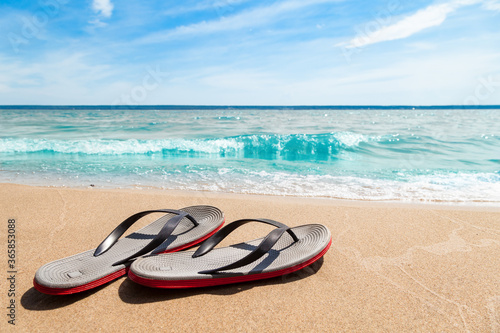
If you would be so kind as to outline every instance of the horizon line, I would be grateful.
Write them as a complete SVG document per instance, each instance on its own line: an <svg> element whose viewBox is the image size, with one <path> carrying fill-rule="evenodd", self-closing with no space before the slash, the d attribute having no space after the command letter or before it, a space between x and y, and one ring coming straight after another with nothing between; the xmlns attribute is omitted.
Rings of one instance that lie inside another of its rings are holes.
<svg viewBox="0 0 500 333"><path fill-rule="evenodd" d="M75 110L96 109L103 109L110 110L114 109L121 110L139 110L158 109L171 110L182 109L186 110L191 109L224 109L228 110L233 109L289 109L294 110L317 109L335 109L339 110L346 109L399 109L412 110L425 109L429 110L436 109L500 109L500 105L180 105L171 105L167 104L153 105L39 105L33 104L31 105L0 105L0 110L13 109L38 109L49 110L66 109L70 108Z"/></svg>

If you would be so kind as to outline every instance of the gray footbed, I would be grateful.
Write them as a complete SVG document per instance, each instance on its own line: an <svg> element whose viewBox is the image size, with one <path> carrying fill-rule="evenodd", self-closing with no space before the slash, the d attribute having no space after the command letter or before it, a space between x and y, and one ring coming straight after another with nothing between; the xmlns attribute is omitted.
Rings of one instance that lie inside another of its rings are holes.
<svg viewBox="0 0 500 333"><path fill-rule="evenodd" d="M87 284L116 272L127 266L123 264L112 266L115 262L124 259L140 250L154 238L168 220L175 216L175 214L167 213L147 226L119 240L106 252L96 257L93 256L95 249L51 262L39 268L35 275L35 281L40 285L51 288L70 288ZM224 217L222 212L214 206L192 206L181 209L195 218L199 225L194 228L192 222L186 218L183 218L172 234L159 248L157 252L167 251L195 241L212 232L223 223Z"/></svg>
<svg viewBox="0 0 500 333"><path fill-rule="evenodd" d="M310 224L291 228L299 240L294 243L290 235L285 232L269 252L255 262L242 267L213 274L199 274L200 271L218 268L232 263L244 257L259 245L263 238L222 248L216 248L204 255L196 258L192 258L194 251L185 251L173 253L153 255L142 257L133 262L129 271L139 277L152 280L186 280L220 278L240 275L257 274L277 271L298 265L314 257L327 247L331 238L331 234L325 226L318 224Z"/></svg>

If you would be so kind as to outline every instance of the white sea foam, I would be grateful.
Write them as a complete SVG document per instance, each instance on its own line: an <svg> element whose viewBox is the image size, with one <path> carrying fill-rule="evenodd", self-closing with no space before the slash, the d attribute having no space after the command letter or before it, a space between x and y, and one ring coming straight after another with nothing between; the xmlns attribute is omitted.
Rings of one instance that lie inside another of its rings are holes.
<svg viewBox="0 0 500 333"><path fill-rule="evenodd" d="M463 173L443 175L428 175L412 176L406 181L387 180L350 176L316 175L304 175L281 172L249 172L245 175L237 174L226 171L214 177L203 177L211 179L212 183L208 186L195 182L191 183L185 180L180 184L168 184L167 187L172 186L179 189L198 190L211 190L215 188L219 191L239 193L280 195L310 197L321 197L345 199L387 201L428 202L483 203L500 204L500 175L495 173L467 174Z"/></svg>
<svg viewBox="0 0 500 333"><path fill-rule="evenodd" d="M144 140L131 139L127 140L112 140L102 139L80 140L58 140L36 139L0 139L0 153L21 153L44 152L52 152L68 154L118 155L123 154L138 154L157 153L166 150L174 150L180 152L191 152L191 151L210 154L228 150L237 150L242 148L243 144L231 139L226 139L201 140L191 139L192 140L176 139Z"/></svg>
<svg viewBox="0 0 500 333"><path fill-rule="evenodd" d="M357 133L349 132L336 132L331 134L342 146L349 147L357 146L362 142L377 141L381 139L381 137L379 136L369 136Z"/></svg>

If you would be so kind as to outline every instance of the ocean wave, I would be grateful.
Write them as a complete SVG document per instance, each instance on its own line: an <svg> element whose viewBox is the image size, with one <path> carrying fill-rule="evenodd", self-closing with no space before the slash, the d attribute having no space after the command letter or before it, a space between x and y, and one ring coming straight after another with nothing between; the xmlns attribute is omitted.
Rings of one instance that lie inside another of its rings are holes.
<svg viewBox="0 0 500 333"><path fill-rule="evenodd" d="M213 154L223 157L231 156L240 157L274 159L274 158L295 159L303 157L310 158L328 158L336 155L343 150L352 149L365 142L378 140L380 138L349 132L335 132L322 134L271 134L245 135L230 137L202 139L166 139L146 140L130 139L126 140L110 139L64 140L4 138L0 140L0 153L32 153L36 152L47 153L104 155L139 154L152 154L156 153L173 154Z"/></svg>
<svg viewBox="0 0 500 333"><path fill-rule="evenodd" d="M0 139L0 153L21 153L48 152L68 154L111 155L159 153L165 151L172 151L187 152L191 151L210 154L217 153L228 150L237 150L242 146L233 140L224 139L200 140L169 139L147 140L127 139L129 140L107 139L73 140L22 139Z"/></svg>

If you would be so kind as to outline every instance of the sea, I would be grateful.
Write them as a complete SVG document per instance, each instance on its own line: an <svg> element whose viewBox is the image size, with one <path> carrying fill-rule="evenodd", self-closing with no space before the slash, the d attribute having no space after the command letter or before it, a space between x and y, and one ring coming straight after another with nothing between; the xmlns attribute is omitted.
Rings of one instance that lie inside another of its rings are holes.
<svg viewBox="0 0 500 333"><path fill-rule="evenodd" d="M46 186L113 188L150 188L301 197L312 197L377 201L416 202L500 206L500 109L480 109L416 107L211 107L189 106L116 107L108 106L76 107L29 107L4 107L0 107L0 182Z"/></svg>

